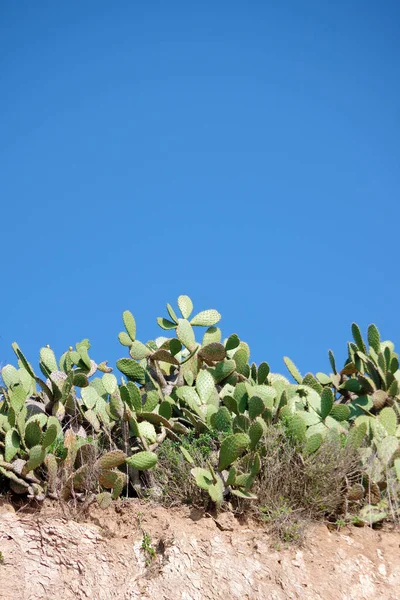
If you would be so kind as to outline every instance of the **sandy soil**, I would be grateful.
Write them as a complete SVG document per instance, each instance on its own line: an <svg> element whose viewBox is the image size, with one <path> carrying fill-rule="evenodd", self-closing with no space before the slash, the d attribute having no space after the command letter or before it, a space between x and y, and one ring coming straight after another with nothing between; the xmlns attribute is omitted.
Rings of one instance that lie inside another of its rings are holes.
<svg viewBox="0 0 400 600"><path fill-rule="evenodd" d="M64 517L54 505L47 505L39 512L17 512L8 504L0 505L0 598L7 600L33 600L78 599L109 600L115 598L123 600L209 600L213 599L268 600L304 599L335 600L400 600L400 533L392 531L375 531L368 528L350 528L332 533L324 524L310 528L303 549L274 549L265 531L251 524L240 524L232 515L226 514L216 519L188 509L166 509L137 501L115 505L104 511L93 509L85 522ZM150 539L155 552L154 558L142 546L143 540Z"/></svg>

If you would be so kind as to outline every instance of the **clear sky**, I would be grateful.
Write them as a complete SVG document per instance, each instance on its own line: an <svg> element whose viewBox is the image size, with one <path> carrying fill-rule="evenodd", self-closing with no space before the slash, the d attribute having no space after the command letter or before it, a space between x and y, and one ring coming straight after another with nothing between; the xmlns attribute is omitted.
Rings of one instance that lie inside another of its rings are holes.
<svg viewBox="0 0 400 600"><path fill-rule="evenodd" d="M344 359L352 320L364 328L374 321L384 337L400 343L399 297L400 153L400 6L399 1L321 0L165 2L105 1L36 2L0 0L0 173L1 239L0 362L15 362L10 342L17 341L32 363L37 365L39 347L49 343L58 354L85 337L91 339L93 359L114 361L127 353L117 340L123 310L129 308L138 320L138 338L145 342L161 333L154 319L166 315L165 302L175 303L178 294L190 294L197 309L217 308L222 314L221 326L225 335L235 332L250 345L254 361L268 360L273 370L284 372L283 355L289 355L303 371L329 370L328 347Z"/></svg>

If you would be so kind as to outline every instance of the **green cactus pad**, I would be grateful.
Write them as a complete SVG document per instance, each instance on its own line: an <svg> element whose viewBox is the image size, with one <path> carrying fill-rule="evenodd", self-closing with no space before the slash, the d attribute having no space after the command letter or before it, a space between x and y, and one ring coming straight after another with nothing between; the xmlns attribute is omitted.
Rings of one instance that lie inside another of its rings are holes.
<svg viewBox="0 0 400 600"><path fill-rule="evenodd" d="M192 327L189 322L185 319L178 319L177 336L180 342L191 352L196 348L196 343L194 331Z"/></svg>
<svg viewBox="0 0 400 600"><path fill-rule="evenodd" d="M90 409L94 408L99 398L99 395L95 388L90 385L87 387L82 389L81 392L82 399L84 404L86 408Z"/></svg>
<svg viewBox="0 0 400 600"><path fill-rule="evenodd" d="M391 462L396 452L399 448L399 441L397 437L389 435L390 436L385 437L382 441L377 444L377 449L378 457L382 460L385 465L389 465Z"/></svg>
<svg viewBox="0 0 400 600"><path fill-rule="evenodd" d="M136 323L134 318L132 314L129 310L125 310L127 311L124 311L122 316L125 327L128 334L132 342L134 342L136 338Z"/></svg>
<svg viewBox="0 0 400 600"><path fill-rule="evenodd" d="M198 357L208 364L212 365L212 363L223 361L226 356L226 352L225 348L221 343L213 342L201 348L198 353Z"/></svg>
<svg viewBox="0 0 400 600"><path fill-rule="evenodd" d="M248 408L248 404L249 394L254 395L258 395L253 386L248 385L244 382L240 382L235 386L233 396L237 403L238 409L240 413L244 413Z"/></svg>
<svg viewBox="0 0 400 600"><path fill-rule="evenodd" d="M168 313L172 320L173 321L176 323L178 322L178 319L176 314L172 307L168 302L166 305Z"/></svg>
<svg viewBox="0 0 400 600"><path fill-rule="evenodd" d="M136 412L142 412L142 398L138 387L133 382L129 382L124 386L120 386L120 392L122 401L127 404L130 409Z"/></svg>
<svg viewBox="0 0 400 600"><path fill-rule="evenodd" d="M360 510L359 516L365 523L369 525L373 525L382 521L386 519L388 515L387 511L381 508L370 505L366 505Z"/></svg>
<svg viewBox="0 0 400 600"><path fill-rule="evenodd" d="M223 497L224 487L223 482L218 478L216 483L211 484L208 489L208 492L211 498L219 508L223 501Z"/></svg>
<svg viewBox="0 0 400 600"><path fill-rule="evenodd" d="M32 378L35 378L35 375L33 369L23 354L18 345L15 341L13 344L12 342L12 347L17 357L24 368L29 374Z"/></svg>
<svg viewBox="0 0 400 600"><path fill-rule="evenodd" d="M106 389L107 394L113 394L116 390L118 386L117 378L113 374L109 373L105 373L102 377L102 381L105 391Z"/></svg>
<svg viewBox="0 0 400 600"><path fill-rule="evenodd" d="M58 371L58 367L56 358L54 353L49 347L45 347L40 349L40 361L45 369L41 370L46 377L51 373L55 371Z"/></svg>
<svg viewBox="0 0 400 600"><path fill-rule="evenodd" d="M239 490L233 489L235 490L231 490L231 493L236 496L243 499L253 500L257 500L257 496L253 494L248 491L243 490Z"/></svg>
<svg viewBox="0 0 400 600"><path fill-rule="evenodd" d="M173 404L168 401L164 401L160 403L159 410L159 415L163 417L168 420L172 417L172 410Z"/></svg>
<svg viewBox="0 0 400 600"><path fill-rule="evenodd" d="M153 443L157 442L156 441L157 437L154 425L146 421L143 421L138 424L140 435L141 437L145 438L148 442Z"/></svg>
<svg viewBox="0 0 400 600"><path fill-rule="evenodd" d="M190 316L193 310L193 304L189 296L185 295L180 295L178 298L178 306L184 319L188 319Z"/></svg>
<svg viewBox="0 0 400 600"><path fill-rule="evenodd" d="M268 364L269 363L263 362L259 365L257 373L257 383L260 385L265 383L270 372L270 368Z"/></svg>
<svg viewBox="0 0 400 600"><path fill-rule="evenodd" d="M158 325L163 329L166 330L176 329L177 326L176 323L175 323L164 318L158 317L157 320Z"/></svg>
<svg viewBox="0 0 400 600"><path fill-rule="evenodd" d="M205 332L203 336L202 342L202 346L204 347L212 343L220 343L222 335L221 330L217 327L209 327Z"/></svg>
<svg viewBox="0 0 400 600"><path fill-rule="evenodd" d="M132 437L139 437L140 435L140 433L138 423L136 419L132 416L130 416L129 419L129 424L130 432Z"/></svg>
<svg viewBox="0 0 400 600"><path fill-rule="evenodd" d="M77 387L84 388L88 386L89 382L88 378L85 374L81 373L74 373L73 375L72 384Z"/></svg>
<svg viewBox="0 0 400 600"><path fill-rule="evenodd" d="M261 385L251 386L247 384L246 388L249 396L257 396L263 400L265 408L273 409L274 404L274 400L277 395L277 391L274 387L267 385Z"/></svg>
<svg viewBox="0 0 400 600"><path fill-rule="evenodd" d="M108 452L99 458L96 464L97 467L101 469L112 469L117 467L124 463L126 458L126 454L121 450L114 450Z"/></svg>
<svg viewBox="0 0 400 600"><path fill-rule="evenodd" d="M126 463L130 466L135 468L138 470L147 470L153 468L157 464L158 460L157 456L154 452L142 451L144 452L139 452L130 457L126 459Z"/></svg>
<svg viewBox="0 0 400 600"><path fill-rule="evenodd" d="M250 419L245 415L237 415L233 420L232 424L232 428L234 433L248 433L251 423Z"/></svg>
<svg viewBox="0 0 400 600"><path fill-rule="evenodd" d="M208 403L210 399L213 395L215 390L215 384L213 376L206 370L201 370L198 374L196 381L196 389L202 403L204 404Z"/></svg>
<svg viewBox="0 0 400 600"><path fill-rule="evenodd" d="M303 418L298 414L294 414L290 419L288 423L288 430L291 435L297 440L301 442L305 441L307 428L306 424Z"/></svg>
<svg viewBox="0 0 400 600"><path fill-rule="evenodd" d="M224 396L222 400L223 404L227 407L230 412L236 415L240 414L239 413L237 402L232 396L227 395L225 396Z"/></svg>
<svg viewBox="0 0 400 600"><path fill-rule="evenodd" d="M84 414L85 418L87 421L97 433L101 428L100 423L94 411L89 409Z"/></svg>
<svg viewBox="0 0 400 600"><path fill-rule="evenodd" d="M5 365L1 371L1 375L4 382L7 387L10 388L20 383L20 378L18 370L12 365Z"/></svg>
<svg viewBox="0 0 400 600"><path fill-rule="evenodd" d="M214 326L220 321L221 317L220 313L213 309L209 309L211 310L206 310L199 313L192 318L190 322L191 326L202 326L207 327Z"/></svg>
<svg viewBox="0 0 400 600"><path fill-rule="evenodd" d="M132 380L142 384L146 383L145 382L145 374L144 370L135 360L126 358L118 359L116 364L118 369L125 375Z"/></svg>
<svg viewBox="0 0 400 600"><path fill-rule="evenodd" d="M225 438L221 445L220 449L219 458L219 469L222 470L226 468L232 464L249 446L251 442L250 438L247 434L243 433L237 433L229 436Z"/></svg>
<svg viewBox="0 0 400 600"><path fill-rule="evenodd" d="M133 343L129 335L125 332L120 332L118 336L118 338L121 344L122 345L126 347L130 347Z"/></svg>
<svg viewBox="0 0 400 600"><path fill-rule="evenodd" d="M389 435L395 435L397 428L397 417L396 413L393 408L389 407L384 407L381 411L378 417L380 422L384 427Z"/></svg>
<svg viewBox="0 0 400 600"><path fill-rule="evenodd" d="M234 372L236 368L236 364L234 360L225 359L225 360L218 363L214 369L209 369L212 375L216 384L221 382Z"/></svg>
<svg viewBox="0 0 400 600"><path fill-rule="evenodd" d="M255 453L250 465L251 471L251 476L255 476L259 474L261 470L261 458L259 452Z"/></svg>
<svg viewBox="0 0 400 600"><path fill-rule="evenodd" d="M208 490L211 485L213 485L213 477L210 471L206 469L198 467L194 467L196 468L191 469L191 473L195 479L198 486L202 489Z"/></svg>
<svg viewBox="0 0 400 600"><path fill-rule="evenodd" d="M236 367L236 371L246 376L248 369L249 354L245 348L243 348L239 347L239 348L235 353L233 357L234 362L235 360Z"/></svg>
<svg viewBox="0 0 400 600"><path fill-rule="evenodd" d="M378 329L374 324L370 324L368 328L368 342L371 348L377 353L379 353L380 349L380 334Z"/></svg>
<svg viewBox="0 0 400 600"><path fill-rule="evenodd" d="M348 405L342 404L337 404L335 405L334 405L330 413L330 417L331 417L337 421L340 422L348 420L349 417L351 413L351 411Z"/></svg>
<svg viewBox="0 0 400 600"><path fill-rule="evenodd" d="M136 360L141 360L151 355L152 353L151 349L149 348L144 344L136 340L136 341L132 343L130 348L129 353L132 358Z"/></svg>
<svg viewBox="0 0 400 600"><path fill-rule="evenodd" d="M27 394L23 387L19 385L13 388L9 395L9 401L11 406L17 415L24 406Z"/></svg>
<svg viewBox="0 0 400 600"><path fill-rule="evenodd" d="M284 361L287 368L295 381L299 384L301 384L303 379L299 371L291 359L287 357L284 357Z"/></svg>
<svg viewBox="0 0 400 600"><path fill-rule="evenodd" d="M112 497L114 500L118 498L121 494L123 490L126 486L128 482L127 477L124 473L120 472L118 472L118 476L115 481L114 487L113 488Z"/></svg>
<svg viewBox="0 0 400 600"><path fill-rule="evenodd" d="M250 473L245 473L238 475L235 480L235 485L247 491L253 486L255 480L255 476L254 476Z"/></svg>
<svg viewBox="0 0 400 600"><path fill-rule="evenodd" d="M37 421L31 421L27 423L26 422L24 436L26 446L29 448L40 444L42 437L42 429Z"/></svg>
<svg viewBox="0 0 400 600"><path fill-rule="evenodd" d="M8 430L5 436L5 442L4 440L5 448L4 454L6 462L10 462L19 451L20 449L20 437L16 429L13 428Z"/></svg>
<svg viewBox="0 0 400 600"><path fill-rule="evenodd" d="M305 446L305 450L307 454L312 454L317 451L320 447L322 443L323 439L322 435L320 433L316 433L307 438L307 440Z"/></svg>
<svg viewBox="0 0 400 600"><path fill-rule="evenodd" d="M225 344L225 348L227 352L229 352L235 349L239 346L240 342L240 340L237 334L233 334L226 340Z"/></svg>
<svg viewBox="0 0 400 600"><path fill-rule="evenodd" d="M248 431L248 434L250 438L250 450L254 450L264 433L264 429L265 425L263 425L261 419L258 419L251 424Z"/></svg>
<svg viewBox="0 0 400 600"><path fill-rule="evenodd" d="M367 350L359 327L356 323L352 323L352 333L354 341L360 351L366 354Z"/></svg>
<svg viewBox="0 0 400 600"><path fill-rule="evenodd" d="M230 412L226 406L221 406L218 411L211 416L210 422L212 427L217 431L224 432L228 432L232 430L232 418Z"/></svg>
<svg viewBox="0 0 400 600"><path fill-rule="evenodd" d="M123 418L124 412L124 405L120 395L118 388L110 397L109 407L110 409L110 413L113 419L118 420Z"/></svg>
<svg viewBox="0 0 400 600"><path fill-rule="evenodd" d="M58 433L58 427L54 424L50 424L52 425L48 425L46 431L43 436L41 443L42 447L45 449L53 444L57 437Z"/></svg>
<svg viewBox="0 0 400 600"><path fill-rule="evenodd" d="M264 401L260 398L256 396L254 396L249 399L248 404L248 410L249 418L251 419L255 419L255 418L263 413L266 407Z"/></svg>
<svg viewBox="0 0 400 600"><path fill-rule="evenodd" d="M29 452L29 458L24 467L23 472L27 473L37 468L43 463L46 456L46 450L40 444L31 448Z"/></svg>

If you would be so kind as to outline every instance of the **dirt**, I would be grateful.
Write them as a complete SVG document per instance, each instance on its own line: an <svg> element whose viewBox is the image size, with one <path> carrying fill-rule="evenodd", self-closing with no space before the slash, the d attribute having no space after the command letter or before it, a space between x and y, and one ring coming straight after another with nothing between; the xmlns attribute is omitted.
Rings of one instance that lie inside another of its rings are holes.
<svg viewBox="0 0 400 600"><path fill-rule="evenodd" d="M303 548L277 548L264 530L251 523L240 523L231 515L225 514L216 519L189 508L167 509L137 501L119 503L103 511L94 508L84 522L61 515L56 505L45 505L40 512L15 511L10 504L0 505L0 599L31 600L79 599L108 600L116 598L123 600L200 600L220 599L261 600L311 599L330 600L400 600L400 532L351 527L331 532L324 524L310 527Z"/></svg>

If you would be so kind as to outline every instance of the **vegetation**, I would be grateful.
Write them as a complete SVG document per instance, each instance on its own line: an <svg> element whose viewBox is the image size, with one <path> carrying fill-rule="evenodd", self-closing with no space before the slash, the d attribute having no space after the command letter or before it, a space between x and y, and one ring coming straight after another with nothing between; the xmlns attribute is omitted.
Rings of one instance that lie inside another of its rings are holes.
<svg viewBox="0 0 400 600"><path fill-rule="evenodd" d="M188 295L178 297L179 316L167 303L168 318L158 318L158 325L170 335L143 343L136 339L136 322L129 310L123 313L124 330L118 336L129 355L118 360L119 380L105 362L97 364L89 357L90 343L85 339L67 350L58 361L49 346L40 349L39 376L16 343L12 344L19 364L3 366L0 411L0 473L2 488L40 502L47 497L68 501L71 497L97 503L105 508L125 491L126 496L151 494L167 505L183 502L239 511L249 509L265 522L284 523L282 538L296 539L300 528L294 516L301 514L313 518L329 517L334 523L351 518L359 524L374 524L399 515L400 463L400 364L392 342L382 341L376 325L369 325L366 343L356 323L352 325L353 341L348 344L348 357L342 369L337 367L333 353L329 350L330 374L321 373L301 375L290 358L283 359L294 382L282 375L271 373L268 363L250 364L250 347L235 334L223 340L219 327L220 314L215 310L205 310L192 317L193 305ZM202 341L197 342L194 328L203 328Z"/></svg>

